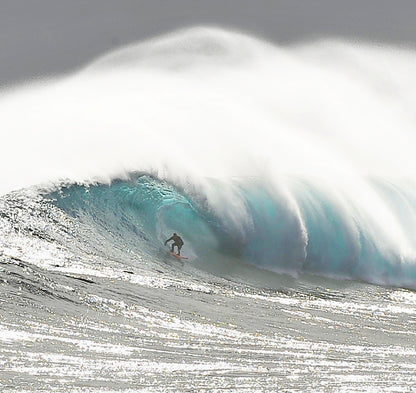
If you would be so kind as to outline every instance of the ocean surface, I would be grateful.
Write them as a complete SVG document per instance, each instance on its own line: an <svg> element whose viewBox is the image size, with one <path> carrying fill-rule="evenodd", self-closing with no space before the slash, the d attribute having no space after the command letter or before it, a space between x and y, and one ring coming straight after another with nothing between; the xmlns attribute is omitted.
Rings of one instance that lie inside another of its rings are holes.
<svg viewBox="0 0 416 393"><path fill-rule="evenodd" d="M0 392L71 392L106 393L151 392L416 392L416 173L415 52L404 48L331 40L280 47L241 33L200 26L132 45L99 58L74 74L32 82L0 94L1 164L0 207ZM181 254L189 259L177 260L163 243L176 231L185 241Z"/></svg>

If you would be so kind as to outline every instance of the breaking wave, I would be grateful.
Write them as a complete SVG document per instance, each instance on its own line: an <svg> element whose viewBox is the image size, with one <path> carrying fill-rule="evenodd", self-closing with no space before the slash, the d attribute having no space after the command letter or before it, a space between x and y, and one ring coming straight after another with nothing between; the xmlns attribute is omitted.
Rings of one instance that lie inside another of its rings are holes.
<svg viewBox="0 0 416 393"><path fill-rule="evenodd" d="M405 256L395 243L390 240L369 214L346 199L333 197L327 190L307 181L298 180L292 187L290 198L257 179L234 179L232 186L213 179L209 184L212 194L225 196L222 202L216 201L216 207L211 206L205 195L194 189L186 190L147 175L133 175L130 180L115 180L111 185L73 186L64 187L48 196L53 203L106 239L98 247L107 257L113 247L147 255L147 259L155 261L165 257L166 250L162 243L174 232L179 232L186 242L182 253L192 260L200 262L200 266L219 263L233 265L238 261L264 269L294 275L309 273L340 278L357 279L377 283L412 287L416 281L416 266L413 259ZM409 216L415 214L416 200L390 184L372 184L384 198L384 203L396 212L396 218L403 227L408 224ZM237 205L240 217L229 215Z"/></svg>
<svg viewBox="0 0 416 393"><path fill-rule="evenodd" d="M181 232L185 240L184 252L192 258L201 260L242 261L264 269L297 274L305 272L395 285L416 286L415 246L416 224L416 161L414 153L416 120L413 105L416 95L416 54L409 50L333 41L318 42L288 47L279 47L239 33L209 28L194 28L125 48L101 58L77 74L60 80L34 84L24 89L4 93L0 101L2 142L14 148L5 148L0 157L0 164L6 169L0 191L4 193L34 184L43 184L56 205L107 236L103 248L124 247L141 250L156 258L166 237L173 231ZM63 180L68 185L57 189Z"/></svg>

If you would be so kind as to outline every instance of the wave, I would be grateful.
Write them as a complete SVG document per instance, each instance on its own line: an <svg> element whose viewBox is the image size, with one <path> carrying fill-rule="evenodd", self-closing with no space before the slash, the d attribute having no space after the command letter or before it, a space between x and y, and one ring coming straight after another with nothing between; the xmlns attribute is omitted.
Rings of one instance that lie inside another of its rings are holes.
<svg viewBox="0 0 416 393"><path fill-rule="evenodd" d="M201 267L212 271L215 264L251 264L261 269L294 275L309 273L339 278L357 279L377 283L399 286L414 287L416 280L416 266L414 259L405 257L389 239L376 231L372 232L371 217L366 217L365 213L330 195L324 190L306 181L299 180L292 189L299 211L293 209L288 198L258 179L234 179L233 189L217 180L212 180L210 186L220 194L227 188L228 199L232 195L236 204L244 206L245 214L240 221L230 222L228 214L232 206L225 199L223 209L215 210L198 190L185 190L150 176L135 174L128 180L114 181L111 185L67 186L47 196L53 203L106 239L95 246L108 256L111 248L136 252L153 261L165 258L167 249L162 247L164 242L173 232L179 232L185 241L183 253ZM406 198L408 211L400 213L401 220L409 221L409 214L416 214L416 200L406 196L390 184L378 184L379 191L386 196L386 202L396 206L397 198ZM93 235L88 242L95 243Z"/></svg>
<svg viewBox="0 0 416 393"><path fill-rule="evenodd" d="M0 164L5 168L0 191L4 193L33 184L42 184L51 192L63 181L73 185L54 192L53 197L61 208L90 221L92 226L109 235L107 249L120 241L132 248L140 246L153 256L168 232L175 230L183 234L194 258L237 258L266 269L296 273L305 272L354 278L395 285L416 286L414 235L416 231L415 186L416 161L413 153L416 120L413 109L416 87L416 55L412 50L335 41L322 41L282 48L240 33L211 28L192 28L127 47L99 59L75 75L4 93L0 99L2 142L5 148L0 156Z"/></svg>

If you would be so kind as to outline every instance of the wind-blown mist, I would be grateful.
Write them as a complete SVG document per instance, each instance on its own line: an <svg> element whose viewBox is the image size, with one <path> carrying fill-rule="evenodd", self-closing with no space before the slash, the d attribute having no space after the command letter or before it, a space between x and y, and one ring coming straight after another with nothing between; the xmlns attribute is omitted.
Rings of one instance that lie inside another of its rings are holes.
<svg viewBox="0 0 416 393"><path fill-rule="evenodd" d="M108 183L117 178L127 179L132 173L145 173L172 184L213 215L240 249L243 258L262 267L278 270L306 271L366 279L370 281L415 286L416 276L414 239L416 234L416 159L414 155L416 120L413 103L416 99L416 54L408 50L338 42L318 42L290 47L277 47L244 35L217 29L195 28L126 48L103 57L76 75L4 94L0 101L2 142L2 193L34 184L85 183Z"/></svg>

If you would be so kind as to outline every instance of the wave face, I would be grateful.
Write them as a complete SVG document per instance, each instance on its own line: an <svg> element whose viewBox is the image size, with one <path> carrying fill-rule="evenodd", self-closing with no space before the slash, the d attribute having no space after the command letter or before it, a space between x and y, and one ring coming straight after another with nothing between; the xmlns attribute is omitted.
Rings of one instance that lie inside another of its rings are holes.
<svg viewBox="0 0 416 393"><path fill-rule="evenodd" d="M377 224L355 206L348 206L346 201L330 195L327 191L305 181L298 181L290 192L291 200L257 179L234 180L233 184L210 181L211 192L216 195L223 193L245 212L240 221L234 216L232 221L229 215L232 208L229 200L223 200L224 205L222 210L211 208L203 193L178 188L171 184L146 175L133 175L130 180L115 181L110 185L73 186L64 187L48 196L56 205L103 237L95 246L108 258L116 248L121 253L138 253L150 261L162 261L166 254L163 242L174 232L179 232L186 242L182 253L203 268L214 272L219 262L232 267L236 263L247 263L263 269L292 274L310 273L341 278L358 279L376 283L414 287L416 280L416 269L412 260L406 260L381 232L371 227ZM416 206L416 201L391 185L374 185L385 197L384 201L393 210L398 206L397 218L405 225ZM130 255L125 255L121 260L128 260ZM94 244L93 235L88 243ZM292 208L293 203L298 210Z"/></svg>
<svg viewBox="0 0 416 393"><path fill-rule="evenodd" d="M414 154L416 118L414 114L416 54L410 50L328 41L281 48L243 34L208 28L194 28L119 50L96 61L77 74L57 81L34 85L2 95L0 102L1 127L9 144L17 149L6 149L0 156L1 167L11 169L2 177L1 193L41 182L50 192L63 182L73 184L52 195L61 208L90 222L100 231L108 231L108 251L118 242L132 249L139 246L152 256L169 232L176 231L184 235L189 254L204 261L211 259L240 260L265 269L294 273L306 272L394 285L416 287L414 236L416 232L415 187L416 160Z"/></svg>

